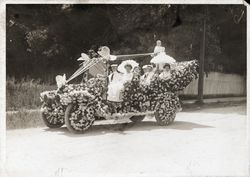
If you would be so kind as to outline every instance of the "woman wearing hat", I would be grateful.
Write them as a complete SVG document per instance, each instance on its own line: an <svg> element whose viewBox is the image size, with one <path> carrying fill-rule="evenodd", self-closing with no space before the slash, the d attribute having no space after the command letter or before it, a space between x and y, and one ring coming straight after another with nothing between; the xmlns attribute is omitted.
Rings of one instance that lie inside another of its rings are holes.
<svg viewBox="0 0 250 177"><path fill-rule="evenodd" d="M171 78L170 66L171 65L167 63L163 65L163 70L161 74L160 73L159 78L166 80L167 80Z"/></svg>
<svg viewBox="0 0 250 177"><path fill-rule="evenodd" d="M139 66L137 65L139 64L132 60L125 60L127 61L123 61L117 68L117 65L115 64L111 65L112 71L113 73L109 75L109 76L108 95L107 100L115 102L121 102L122 100L121 93L124 88L124 83L131 81L133 77L133 72L134 67Z"/></svg>
<svg viewBox="0 0 250 177"><path fill-rule="evenodd" d="M112 72L108 77L108 92L107 100L114 102L119 102L121 101L120 97L121 99L120 93L123 88L123 83L122 81L124 76L122 75L125 75L117 70L118 65L116 64L112 64L111 67Z"/></svg>
<svg viewBox="0 0 250 177"><path fill-rule="evenodd" d="M118 67L118 71L122 72L123 73L124 73L123 81L122 82L124 83L132 80L133 76L133 72L134 68L135 68L140 65L135 61L133 60L126 60L122 62Z"/></svg>
<svg viewBox="0 0 250 177"><path fill-rule="evenodd" d="M132 80L133 76L133 71L132 73L133 68L131 64L126 64L124 67L126 71L124 74L123 81L124 83Z"/></svg>

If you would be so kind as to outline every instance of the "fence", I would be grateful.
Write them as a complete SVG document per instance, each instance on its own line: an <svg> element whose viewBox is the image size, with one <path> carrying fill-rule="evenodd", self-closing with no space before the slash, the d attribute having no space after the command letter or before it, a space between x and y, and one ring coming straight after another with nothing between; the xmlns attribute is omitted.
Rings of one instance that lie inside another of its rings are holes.
<svg viewBox="0 0 250 177"><path fill-rule="evenodd" d="M237 96L241 96L246 95L246 80L243 76L235 74L227 74L216 72L212 72L208 73L208 76L204 75L204 85L203 94L206 95L211 95L232 96L232 95ZM189 84L187 88L183 89L185 90L180 93L182 95L197 95L198 93L198 79L196 79L196 80Z"/></svg>

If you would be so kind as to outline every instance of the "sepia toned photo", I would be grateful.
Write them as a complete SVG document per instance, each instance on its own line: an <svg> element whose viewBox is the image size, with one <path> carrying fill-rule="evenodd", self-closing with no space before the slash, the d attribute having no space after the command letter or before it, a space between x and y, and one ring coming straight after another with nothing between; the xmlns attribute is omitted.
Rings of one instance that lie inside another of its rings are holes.
<svg viewBox="0 0 250 177"><path fill-rule="evenodd" d="M243 4L134 4L80 3L64 4L59 2L54 4L6 4L5 20L6 34L6 87L6 120L5 162L2 175L8 177L93 177L97 176L124 177L203 176L249 176L247 120L247 6Z"/></svg>

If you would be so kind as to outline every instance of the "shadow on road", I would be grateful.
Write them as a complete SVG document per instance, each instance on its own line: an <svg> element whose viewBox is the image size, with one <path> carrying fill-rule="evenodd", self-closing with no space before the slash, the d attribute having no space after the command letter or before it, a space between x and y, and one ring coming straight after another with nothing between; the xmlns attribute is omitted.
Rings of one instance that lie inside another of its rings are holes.
<svg viewBox="0 0 250 177"><path fill-rule="evenodd" d="M190 122L180 121L176 121L170 125L168 126L161 126L157 125L157 123L153 121L143 121L138 123L134 123L130 122L131 123L115 124L95 125L94 125L87 131L81 134L75 134L71 132L65 127L60 128L56 129L51 129L47 128L43 130L46 131L50 131L59 133L59 134L71 137L80 137L95 136L112 133L116 133L124 135L128 134L131 131L142 131L140 132L146 131L150 131L162 129L188 130L191 130L199 128L215 128L210 126Z"/></svg>

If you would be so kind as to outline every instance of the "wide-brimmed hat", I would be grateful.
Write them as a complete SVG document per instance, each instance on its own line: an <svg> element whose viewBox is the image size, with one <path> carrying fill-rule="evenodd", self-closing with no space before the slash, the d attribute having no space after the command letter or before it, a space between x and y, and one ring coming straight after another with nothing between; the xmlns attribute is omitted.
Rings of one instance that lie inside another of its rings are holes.
<svg viewBox="0 0 250 177"><path fill-rule="evenodd" d="M131 65L133 71L134 67L139 66L139 65L136 61L132 60L126 60L122 62L118 67L118 71L123 72L121 73L126 73L125 66L130 65Z"/></svg>

